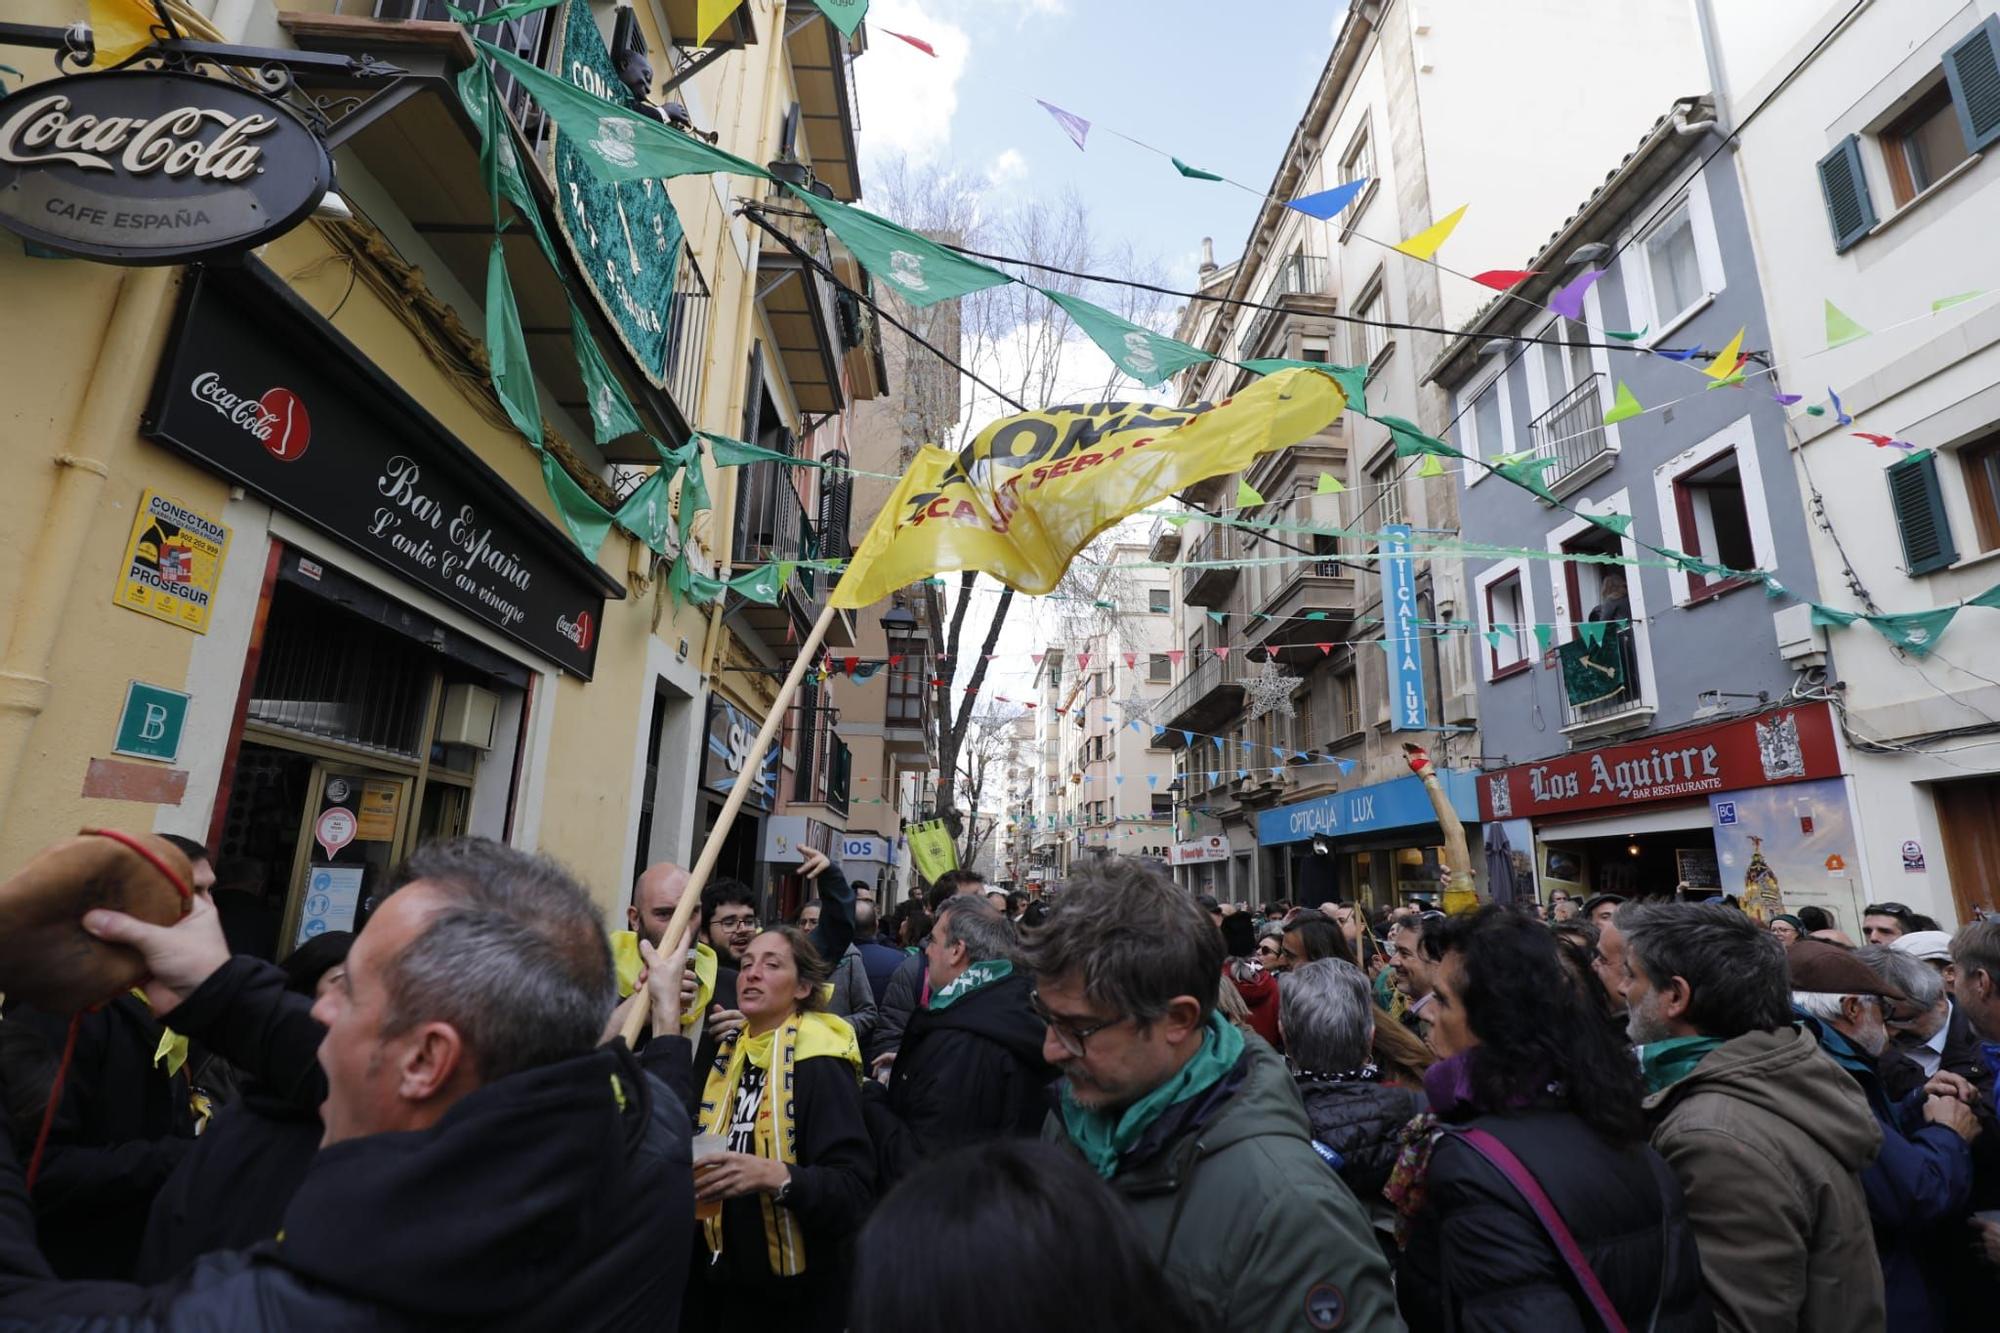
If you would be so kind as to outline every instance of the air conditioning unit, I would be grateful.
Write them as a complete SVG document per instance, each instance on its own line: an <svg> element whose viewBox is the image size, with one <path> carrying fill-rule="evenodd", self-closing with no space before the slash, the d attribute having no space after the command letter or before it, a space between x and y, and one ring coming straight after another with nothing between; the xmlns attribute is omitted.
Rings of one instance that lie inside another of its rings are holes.
<svg viewBox="0 0 2000 1333"><path fill-rule="evenodd" d="M441 743L463 745L482 750L491 750L499 699L493 692L468 683L450 685L445 691L438 728L438 738Z"/></svg>

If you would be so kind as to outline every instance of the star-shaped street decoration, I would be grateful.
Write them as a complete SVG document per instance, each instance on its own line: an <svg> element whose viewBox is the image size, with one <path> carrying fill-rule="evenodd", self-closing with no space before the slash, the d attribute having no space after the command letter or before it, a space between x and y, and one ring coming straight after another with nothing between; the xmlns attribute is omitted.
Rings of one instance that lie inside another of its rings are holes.
<svg viewBox="0 0 2000 1333"><path fill-rule="evenodd" d="M1301 682L1299 677L1283 673L1268 658L1255 673L1245 678L1242 682L1246 692L1249 718L1254 719L1271 712L1289 720L1296 715L1292 695Z"/></svg>

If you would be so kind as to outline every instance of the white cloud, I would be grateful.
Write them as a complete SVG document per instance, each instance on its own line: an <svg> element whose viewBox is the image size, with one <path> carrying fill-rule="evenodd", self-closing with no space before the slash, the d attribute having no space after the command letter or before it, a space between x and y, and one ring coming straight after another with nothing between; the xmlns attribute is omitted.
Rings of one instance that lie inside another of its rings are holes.
<svg viewBox="0 0 2000 1333"><path fill-rule="evenodd" d="M1017 148L1009 147L997 155L989 165L986 172L986 180L994 189L1004 189L1019 183L1028 175L1027 160Z"/></svg>
<svg viewBox="0 0 2000 1333"><path fill-rule="evenodd" d="M856 68L864 161L902 154L918 162L936 159L948 143L958 103L958 87L964 73L971 45L966 30L926 9L918 0L874 0L869 15L871 38L869 51ZM929 43L938 53L933 58L888 33L905 33Z"/></svg>

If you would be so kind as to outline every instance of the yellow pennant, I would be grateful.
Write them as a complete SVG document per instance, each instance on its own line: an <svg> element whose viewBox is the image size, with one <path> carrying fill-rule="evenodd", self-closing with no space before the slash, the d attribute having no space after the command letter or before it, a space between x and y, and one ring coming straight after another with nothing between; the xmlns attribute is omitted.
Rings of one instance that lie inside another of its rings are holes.
<svg viewBox="0 0 2000 1333"><path fill-rule="evenodd" d="M1258 456L1302 442L1330 426L1346 405L1334 378L1315 369L1292 369L1264 377L1218 405L1191 410L1127 403L1099 403L1018 414L988 425L959 453L928 445L921 450L879 512L830 600L844 610L867 606L900 589L942 572L976 568L1031 596L1052 591L1078 549L1118 520L1200 480L1242 471Z"/></svg>
<svg viewBox="0 0 2000 1333"><path fill-rule="evenodd" d="M1419 478L1441 477L1447 474L1441 456L1434 454L1426 454L1416 474Z"/></svg>
<svg viewBox="0 0 2000 1333"><path fill-rule="evenodd" d="M743 0L697 0L696 32L697 44L706 47L717 30L741 4Z"/></svg>
<svg viewBox="0 0 2000 1333"><path fill-rule="evenodd" d="M154 39L153 29L159 22L158 16L146 0L90 0L88 12L96 47L93 69L106 69L151 44Z"/></svg>
<svg viewBox="0 0 2000 1333"><path fill-rule="evenodd" d="M1440 221L1410 237L1393 247L1397 251L1422 260L1430 260L1454 230L1469 206L1461 207Z"/></svg>
<svg viewBox="0 0 2000 1333"><path fill-rule="evenodd" d="M1712 379L1720 381L1728 379L1736 372L1740 363L1740 350L1746 331L1740 327L1736 334L1718 355L1704 373Z"/></svg>
<svg viewBox="0 0 2000 1333"><path fill-rule="evenodd" d="M1236 492L1236 505L1239 509L1257 506L1265 504L1265 498L1246 481L1239 479Z"/></svg>

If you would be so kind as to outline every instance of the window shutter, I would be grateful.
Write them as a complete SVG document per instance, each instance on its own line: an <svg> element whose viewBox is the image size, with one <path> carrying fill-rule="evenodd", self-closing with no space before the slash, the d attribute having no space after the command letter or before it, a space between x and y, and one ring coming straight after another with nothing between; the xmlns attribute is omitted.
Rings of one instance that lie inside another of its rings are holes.
<svg viewBox="0 0 2000 1333"><path fill-rule="evenodd" d="M2000 16L1989 16L1976 30L1946 51L1942 61L1951 95L1969 152L1977 152L2000 139Z"/></svg>
<svg viewBox="0 0 2000 1333"><path fill-rule="evenodd" d="M1925 450L1885 469L1894 513L1901 536L1907 571L1912 577L1950 566L1958 559L1944 507L1934 453Z"/></svg>
<svg viewBox="0 0 2000 1333"><path fill-rule="evenodd" d="M1851 134L1816 165L1834 238L1836 253L1843 252L1867 233L1877 221L1864 172L1857 137Z"/></svg>

